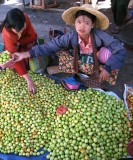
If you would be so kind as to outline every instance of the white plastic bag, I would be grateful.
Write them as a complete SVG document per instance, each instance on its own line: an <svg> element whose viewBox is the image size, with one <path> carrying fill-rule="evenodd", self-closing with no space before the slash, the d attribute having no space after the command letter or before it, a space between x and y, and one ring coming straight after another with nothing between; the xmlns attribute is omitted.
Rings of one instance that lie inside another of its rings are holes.
<svg viewBox="0 0 133 160"><path fill-rule="evenodd" d="M115 92L109 91L106 92L103 90L99 88L94 88L92 89L97 90L101 92L104 92L104 93L117 98L118 99L120 99L120 97L117 97L119 96L114 93Z"/></svg>
<svg viewBox="0 0 133 160"><path fill-rule="evenodd" d="M130 103L128 97L129 99L129 96L133 98L133 86L129 86L126 84L124 85L125 87L123 96L124 100L125 106L128 112L129 119L131 119L131 116L133 116L133 102L131 105L131 101ZM132 110L132 114L131 112Z"/></svg>

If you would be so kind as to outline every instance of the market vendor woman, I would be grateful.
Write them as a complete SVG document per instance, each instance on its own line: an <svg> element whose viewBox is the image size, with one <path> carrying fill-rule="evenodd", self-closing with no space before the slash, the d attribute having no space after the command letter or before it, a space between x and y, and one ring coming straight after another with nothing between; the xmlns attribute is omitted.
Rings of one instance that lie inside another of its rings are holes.
<svg viewBox="0 0 133 160"><path fill-rule="evenodd" d="M29 50L34 44L37 38L37 35L31 23L27 14L23 13L20 9L16 8L13 8L15 9L12 9L7 13L6 17L1 26L2 37L4 44L4 50L7 50L12 54L16 52L24 52ZM31 78L30 77L27 72L28 61L26 58L25 60L21 60L21 61L14 64L14 68L18 74L19 75L23 77L26 81L28 86L28 90L32 92L35 92L35 85Z"/></svg>
<svg viewBox="0 0 133 160"><path fill-rule="evenodd" d="M102 47L104 47L109 51L111 52L111 55L106 62L100 73L100 81L106 80L111 76L112 72L115 73L120 69L124 62L126 54L126 51L122 43L105 32L103 30L107 29L109 25L109 21L108 19L104 14L97 10L91 7L87 4L85 4L80 7L72 7L68 9L63 13L62 17L65 22L70 25L75 26L74 30L69 32L62 36L59 36L46 43L42 45L37 45L27 52L20 54L21 53L16 53L12 56L15 58L15 61L19 61L23 59L31 57L35 57L45 55L51 55L65 48L70 49L75 48L73 47L78 46L79 50L79 57L78 57L82 67L80 67L81 71L87 74L88 71L88 74L91 67L92 69L93 63L93 58L92 54L93 54L92 44L91 33L93 33L96 46L98 50ZM116 78L116 75L113 77Z"/></svg>

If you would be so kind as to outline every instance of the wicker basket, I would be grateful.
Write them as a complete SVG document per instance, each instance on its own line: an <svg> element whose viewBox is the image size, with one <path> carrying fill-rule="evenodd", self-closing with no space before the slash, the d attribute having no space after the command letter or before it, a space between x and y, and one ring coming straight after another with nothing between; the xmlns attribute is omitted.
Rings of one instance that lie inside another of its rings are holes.
<svg viewBox="0 0 133 160"><path fill-rule="evenodd" d="M86 77L82 76L79 74L79 77L81 81L86 87L97 88L101 88L102 83L100 82L99 81L99 73L100 72L96 71L91 75Z"/></svg>

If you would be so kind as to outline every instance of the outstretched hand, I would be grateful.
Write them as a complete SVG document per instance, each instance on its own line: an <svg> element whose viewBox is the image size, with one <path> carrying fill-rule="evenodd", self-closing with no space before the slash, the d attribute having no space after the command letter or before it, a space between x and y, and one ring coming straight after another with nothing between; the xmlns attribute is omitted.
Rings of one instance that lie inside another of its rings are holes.
<svg viewBox="0 0 133 160"><path fill-rule="evenodd" d="M26 58L29 58L30 56L29 52L22 52L24 53L14 52L16 53L12 54L12 56L14 63L22 60Z"/></svg>

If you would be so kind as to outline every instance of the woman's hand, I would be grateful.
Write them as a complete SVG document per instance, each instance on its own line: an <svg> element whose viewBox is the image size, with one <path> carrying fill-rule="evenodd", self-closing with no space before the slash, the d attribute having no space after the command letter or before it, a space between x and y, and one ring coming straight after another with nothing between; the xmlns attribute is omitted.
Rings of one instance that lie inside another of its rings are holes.
<svg viewBox="0 0 133 160"><path fill-rule="evenodd" d="M34 94L36 93L36 87L33 81L31 80L30 79L27 83L28 87L28 91Z"/></svg>
<svg viewBox="0 0 133 160"><path fill-rule="evenodd" d="M29 52L25 52L21 53L17 52L13 54L12 55L13 61L14 63L22 60L26 58L30 58L30 53Z"/></svg>
<svg viewBox="0 0 133 160"><path fill-rule="evenodd" d="M34 83L28 74L24 74L26 75L23 75L23 79L24 77L27 82L28 87L28 91L34 94L36 93L36 87Z"/></svg>
<svg viewBox="0 0 133 160"><path fill-rule="evenodd" d="M109 78L110 74L111 73L109 73L104 69L102 70L101 71L99 78L100 83L101 82L108 79L106 78Z"/></svg>

